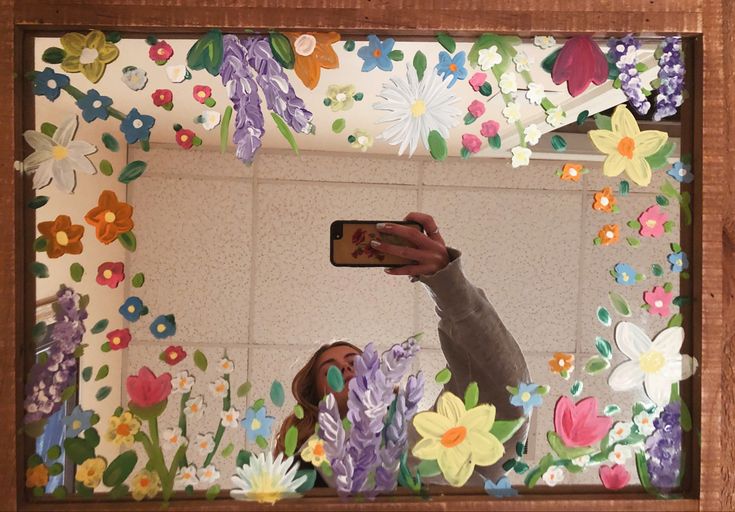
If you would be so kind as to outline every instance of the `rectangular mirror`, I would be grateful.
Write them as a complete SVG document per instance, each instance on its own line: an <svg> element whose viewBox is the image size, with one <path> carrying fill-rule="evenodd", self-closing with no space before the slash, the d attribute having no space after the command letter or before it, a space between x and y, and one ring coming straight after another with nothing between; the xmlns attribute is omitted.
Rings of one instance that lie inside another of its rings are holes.
<svg viewBox="0 0 735 512"><path fill-rule="evenodd" d="M30 442L24 483L34 496L177 500L193 493L266 503L328 493L356 500L399 494L425 498L463 491L500 499L564 486L589 493L624 492L680 499L696 478L691 377L698 369L691 332L696 260L693 242L693 114L688 95L693 40L676 36L594 38L481 34L471 38L409 38L328 32L210 33L143 38L93 30L34 38L34 68L26 70L35 98L35 126L24 133L28 152L18 167L33 192L25 201L35 233L36 321L31 334L36 354L26 380L23 429ZM336 267L330 262L331 223L337 220L383 221L377 231L346 230L354 260L374 267ZM385 272L380 264L387 253L417 262ZM423 233L390 223L406 220L422 223ZM407 247L385 242L388 234L407 240Z"/></svg>

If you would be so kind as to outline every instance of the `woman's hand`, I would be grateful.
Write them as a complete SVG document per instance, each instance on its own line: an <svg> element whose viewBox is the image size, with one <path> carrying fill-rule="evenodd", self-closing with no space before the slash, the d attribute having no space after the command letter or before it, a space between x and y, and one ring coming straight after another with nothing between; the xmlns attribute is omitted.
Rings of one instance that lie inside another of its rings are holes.
<svg viewBox="0 0 735 512"><path fill-rule="evenodd" d="M374 241L371 242L372 247L384 253L389 254L416 261L417 263L394 268L386 268L385 272L392 275L407 275L411 276L430 275L445 267L449 262L449 256L444 241L434 220L430 215L418 212L411 212L405 217L404 221L413 221L421 224L426 232L425 234L414 228L392 223L378 224L378 231L397 235L413 244L415 248L401 246Z"/></svg>

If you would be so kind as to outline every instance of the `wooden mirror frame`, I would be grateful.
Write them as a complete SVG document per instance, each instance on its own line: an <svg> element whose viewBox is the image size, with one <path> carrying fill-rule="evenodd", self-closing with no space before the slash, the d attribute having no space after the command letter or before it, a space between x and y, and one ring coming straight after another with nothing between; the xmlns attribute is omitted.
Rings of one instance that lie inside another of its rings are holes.
<svg viewBox="0 0 735 512"><path fill-rule="evenodd" d="M727 81L735 77L735 53L724 46L735 42L731 27L735 19L735 3L730 0L392 0L259 0L230 0L117 0L115 6L99 0L0 0L1 22L0 85L6 92L5 129L0 132L0 297L0 354L7 358L0 379L0 452L6 459L0 475L0 510L108 510L119 510L123 502L99 499L58 502L30 501L24 487L24 436L15 429L22 418L25 336L33 322L25 305L34 300L32 278L25 265L32 253L33 231L24 226L23 183L12 162L23 159L22 130L31 126L33 105L22 76L31 38L53 32L95 28L145 36L151 33L201 33L212 27L235 31L242 28L288 28L359 33L424 36L443 31L459 36L471 36L484 32L509 33L530 36L538 34L566 35L583 32L599 35L634 33L653 34L677 33L695 38L695 67L687 72L695 91L687 101L693 102L695 131L693 165L697 176L694 203L696 261L702 262L695 274L695 302L692 333L701 368L694 381L693 411L702 439L698 473L692 476L694 491L679 500L660 500L632 493L573 494L567 489L550 489L551 494L529 494L510 500L491 500L484 495L453 494L422 501L407 495L380 498L374 502L345 502L317 490L302 499L280 502L273 510L409 510L645 510L650 511L735 510L735 478L726 471L735 456L735 434L721 427L735 423L735 396L723 393L735 379L735 172L730 166L735 134L734 114L735 90ZM173 509L208 510L257 510L234 500L206 501L202 498L170 505ZM159 510L162 502L123 503L135 510Z"/></svg>

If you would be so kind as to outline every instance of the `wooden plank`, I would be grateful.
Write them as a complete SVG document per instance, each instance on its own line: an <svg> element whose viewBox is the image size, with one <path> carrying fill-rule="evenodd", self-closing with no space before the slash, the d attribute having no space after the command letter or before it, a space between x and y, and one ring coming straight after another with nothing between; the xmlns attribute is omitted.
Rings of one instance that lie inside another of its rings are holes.
<svg viewBox="0 0 735 512"><path fill-rule="evenodd" d="M730 50L735 44L735 2L725 1L723 5L723 40L718 50L723 58L723 77L727 77L727 81L722 82L723 115L726 121L723 133L726 137L725 155L726 161L722 186L723 190L723 310L724 328L722 346L722 389L729 391L722 394L722 413L721 424L726 426L722 432L722 443L720 453L724 462L721 474L723 491L721 506L722 510L735 510L735 473L729 470L735 458L735 436L732 429L727 427L735 424L735 397L731 391L735 382L735 199L735 173L732 168L734 151L735 135L735 95L731 81L735 71L735 56Z"/></svg>
<svg viewBox="0 0 735 512"><path fill-rule="evenodd" d="M522 502L492 500L493 510L537 510L555 508L574 510L695 510L735 510L735 476L721 472L722 461L735 458L735 436L722 429L721 410L730 425L735 419L735 397L721 392L735 380L735 202L735 173L724 171L731 160L735 126L724 121L733 118L734 91L723 79L735 75L734 55L722 51L725 33L729 43L734 43L732 28L735 4L720 0L678 1L635 0L565 1L561 0L422 2L364 0L357 2L298 1L242 2L235 8L226 0L163 1L124 0L112 6L99 2L26 0L15 5L15 22L29 29L67 27L121 27L142 33L154 31L189 31L193 27L283 27L333 29L356 33L369 31L427 35L442 29L458 35L481 31L564 34L578 31L609 32L704 33L704 52L696 57L705 77L695 115L704 128L694 146L701 148L695 159L699 195L694 206L698 218L701 272L694 289L701 294L702 321L695 323L694 334L701 350L701 372L695 380L695 408L700 406L698 418L702 434L701 503L694 500L656 501L619 494L594 498L557 494L550 496L532 495ZM16 130L0 132L0 190L13 192L0 194L0 288L6 307L0 309L0 348L16 362L0 374L0 394L7 399L0 403L0 417L20 419L22 399L20 380L22 333L23 278L19 256L23 254L20 180L12 168L13 160L21 158L21 96L15 93L20 81L7 72L0 77L5 91L15 99L3 119ZM0 510L15 510L22 490L23 464L15 427L8 421L0 427L0 449L19 471L0 471ZM374 503L349 503L356 510L405 510L421 503L422 510L486 509L490 503L483 494L473 497L452 495L421 502L408 497L381 498ZM20 48L10 15L2 21L2 64L21 75L17 57ZM315 497L282 504L287 510L344 510L345 504L337 499ZM221 500L186 503L189 510L259 510L262 506ZM30 510L79 510L79 503L30 503L23 508ZM91 510L119 510L121 504L95 501ZM135 510L160 510L160 502L137 503ZM13 0L0 0L0 6L6 14L13 7Z"/></svg>
<svg viewBox="0 0 735 512"><path fill-rule="evenodd" d="M161 30L175 32L189 27L252 28L281 28L285 27L340 31L347 34L351 31L400 34L417 34L444 30L459 35L486 30L502 33L544 33L565 34L579 32L612 33L643 32L655 33L674 32L689 34L701 32L703 13L679 8L675 11L633 10L629 9L605 13L595 10L575 10L576 4L588 6L587 2L563 2L570 11L553 13L548 7L536 10L494 11L480 7L470 10L461 8L462 3L452 3L454 10L407 9L304 8L309 2L296 2L287 9L264 7L247 8L230 6L203 8L192 2L168 2L166 6L152 4L139 8L123 5L92 2L81 5L58 5L52 2L45 4L26 2L16 7L15 19L17 24L50 27L93 27L105 30L120 27L136 28L145 33ZM675 2L666 2L666 6L674 6Z"/></svg>
<svg viewBox="0 0 735 512"><path fill-rule="evenodd" d="M695 294L701 297L701 325L695 325L695 335L701 335L701 371L695 381L703 383L699 402L694 402L701 428L700 492L701 510L722 510L721 504L723 487L721 477L722 457L720 436L722 432L721 414L723 396L722 392L723 306L722 296L723 276L723 258L722 229L725 169L729 147L725 113L725 97L732 94L732 88L726 86L723 65L723 18L722 3L717 0L709 0L706 5L707 15L704 20L702 55L697 55L697 69L701 71L702 83L696 102L695 126L702 126L702 131L695 140L695 148L699 148L693 161L699 170L697 179L701 200L693 206L701 211L701 226L695 226L695 238L702 251L700 262L701 281L695 282Z"/></svg>
<svg viewBox="0 0 735 512"><path fill-rule="evenodd" d="M20 355L21 335L19 328L22 324L20 306L22 289L17 286L17 275L19 256L16 249L20 242L21 231L18 226L18 208L20 185L17 174L13 169L13 162L20 154L20 133L17 129L17 114L20 110L20 95L16 93L20 79L14 79L12 71L21 74L17 59L20 49L15 43L16 34L11 17L6 15L0 22L0 32L3 36L0 42L0 87L5 93L7 107L3 119L4 124L12 129L0 130L0 215L0 286L1 305L0 310L0 351L7 363L0 374L0 418L4 419L0 439L0 452L7 464L19 470L0 470L0 510L16 511L21 482L18 477L22 472L23 463L17 440L16 427L20 418L21 386L17 384L23 381L17 370L22 367ZM13 8L13 0L0 0L0 11L7 13Z"/></svg>
<svg viewBox="0 0 735 512"><path fill-rule="evenodd" d="M315 9L321 9L332 12L337 11L352 10L423 11L509 12L595 12L600 13L641 12L654 13L678 11L695 12L703 12L704 0L615 0L579 1L571 2L567 0L526 0L522 2L515 0L497 0L490 2L483 0L459 0L452 2L441 0L317 0L305 1L283 0L241 0L236 3L238 9ZM122 0L115 2L118 6L130 7L152 7L159 6L174 9L196 9L230 7L234 3L228 0ZM71 6L83 6L98 3L103 6L108 5L102 2L85 2L85 0L61 0L52 3L55 8L63 10ZM23 3L30 8L47 7L50 2L43 0L27 0Z"/></svg>
<svg viewBox="0 0 735 512"><path fill-rule="evenodd" d="M527 498L522 501L515 499L493 499L484 494L471 496L439 496L426 500L416 497L379 497L374 501L346 502L337 498L306 498L280 501L274 506L228 499L177 502L178 506L171 508L196 512L261 512L265 510L274 510L294 512L312 512L317 509L321 512L367 511L402 512L413 510L430 511L479 511L526 512L550 510L563 510L567 512L612 512L629 511L634 512L647 511L686 512L698 510L698 502L694 500L618 499L604 498L594 499L569 496ZM118 502L86 502L85 508L101 512L115 512L126 510L160 512L162 503L155 501L136 502ZM25 506L24 510L31 512L79 512L81 503L57 503L36 503Z"/></svg>

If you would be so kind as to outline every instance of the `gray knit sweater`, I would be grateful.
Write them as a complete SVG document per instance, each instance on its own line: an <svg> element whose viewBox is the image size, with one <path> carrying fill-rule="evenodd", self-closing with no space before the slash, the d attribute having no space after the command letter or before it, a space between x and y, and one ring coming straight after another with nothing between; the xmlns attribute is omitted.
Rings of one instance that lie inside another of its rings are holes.
<svg viewBox="0 0 735 512"><path fill-rule="evenodd" d="M518 386L519 382L530 382L528 368L522 351L496 312L483 290L471 284L462 271L460 250L447 247L450 261L446 267L429 276L420 276L418 280L425 286L436 305L435 311L439 317L438 332L442 350L453 377L443 388L462 398L468 384L473 381L477 382L479 389L479 403L488 403L496 406L496 419L509 420L519 418L523 415L522 409L511 404L506 386ZM475 474L466 485L483 485L483 480L478 473L495 481L505 473L501 463L515 455L515 446L518 441L525 441L528 431L528 422L505 444L505 454L494 466L482 467L476 466ZM418 439L418 435L413 428L409 435L411 447ZM432 483L443 483L439 480L432 479Z"/></svg>

